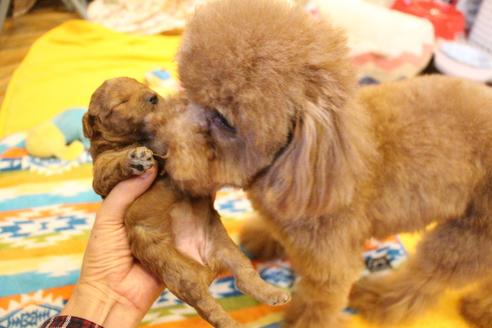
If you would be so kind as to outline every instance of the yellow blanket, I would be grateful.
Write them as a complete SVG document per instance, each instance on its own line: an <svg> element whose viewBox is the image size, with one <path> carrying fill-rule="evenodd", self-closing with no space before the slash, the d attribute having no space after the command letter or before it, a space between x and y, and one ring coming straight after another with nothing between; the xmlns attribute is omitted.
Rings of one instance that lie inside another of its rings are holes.
<svg viewBox="0 0 492 328"><path fill-rule="evenodd" d="M142 80L145 72L157 68L172 70L175 52L179 43L179 37L143 36L119 34L89 23L75 20L68 22L44 35L34 44L26 57L13 76L0 111L0 137L30 128L39 123L50 119L58 113L70 107L80 106L86 107L92 93L105 79L121 76L129 76Z"/></svg>
<svg viewBox="0 0 492 328"><path fill-rule="evenodd" d="M167 36L138 36L115 33L84 21L70 21L51 31L38 40L13 76L0 112L0 137L31 128L35 125L51 118L56 114L74 106L87 106L91 94L103 80L118 76L129 76L142 80L147 71L157 68L163 68L174 73L174 57L179 41L179 37ZM50 193L48 186L53 186L53 193L59 193L57 184L69 179L80 178L85 188L90 189L90 168L84 166L71 172L72 176L67 175L41 176L37 173L29 172L1 173L0 183L7 198L14 193L22 200L26 193L37 199L36 195ZM463 328L468 327L457 313L459 293L446 291L440 302L426 314L410 324L402 324L397 327L434 328ZM271 327L280 317L278 310L253 303L251 299L236 295L237 303L224 302L225 306L240 320L247 323L249 327ZM151 327L201 327L203 323L188 312L181 315L164 306L153 310L145 324ZM0 297L0 314L15 313L14 304L20 307L21 293L5 292ZM56 289L47 289L30 295L34 298L48 295L57 295L66 299L71 291L74 277L66 282L61 281ZM64 249L53 249L51 254L32 251L27 246L12 253L11 261L18 261L20 254L33 261L38 256L62 256ZM14 272L32 271L26 263L22 262L24 266L10 264L0 268L0 279L11 279ZM96 207L92 194L84 194L85 203L81 205L89 214ZM0 225L11 221L16 212L7 207L0 218ZM234 232L241 226L237 217L225 222L229 231ZM405 246L411 250L419 237L413 236L402 236ZM351 327L372 327L355 315L351 321ZM83 246L80 244L75 251L74 269L78 267ZM38 211L23 208L21 203L16 211ZM8 243L13 242L8 240L4 247L4 254L8 254ZM38 191L31 189L39 184L44 186ZM15 157L12 150L9 154L4 156ZM47 211L59 211L56 207ZM24 290L20 284L17 290ZM86 233L81 238L88 237ZM16 148L16 152L22 151Z"/></svg>

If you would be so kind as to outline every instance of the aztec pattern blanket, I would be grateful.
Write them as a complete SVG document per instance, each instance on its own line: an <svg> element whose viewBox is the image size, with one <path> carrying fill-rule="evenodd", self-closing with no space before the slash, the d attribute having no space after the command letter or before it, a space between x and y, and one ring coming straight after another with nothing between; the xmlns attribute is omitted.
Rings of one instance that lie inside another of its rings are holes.
<svg viewBox="0 0 492 328"><path fill-rule="evenodd" d="M60 311L69 297L78 278L84 248L101 198L93 192L91 184L91 158L86 152L76 160L68 162L55 159L42 159L29 156L24 147L25 134L17 133L0 141L0 328L36 327L46 319ZM220 301L221 305L237 319L251 327L276 327L281 318L281 308L275 308L260 304L236 290L232 276L225 275L216 280L210 288L211 293ZM194 310L166 291L160 295L142 323L142 327L209 327L206 323L198 317ZM252 209L241 190L225 189L218 194L216 205L229 232L235 238L245 218L252 215ZM368 272L384 270L397 266L405 257L405 250L397 237L383 242L370 241L363 255ZM294 283L295 275L288 262L282 261L254 262L263 278L272 283L284 287L290 287Z"/></svg>

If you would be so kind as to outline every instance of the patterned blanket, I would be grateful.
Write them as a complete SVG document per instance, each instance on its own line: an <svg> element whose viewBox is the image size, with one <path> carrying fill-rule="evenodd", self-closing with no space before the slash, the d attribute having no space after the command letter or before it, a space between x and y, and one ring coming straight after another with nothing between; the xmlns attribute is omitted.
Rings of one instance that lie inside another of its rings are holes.
<svg viewBox="0 0 492 328"><path fill-rule="evenodd" d="M25 133L17 133L0 141L0 328L36 327L47 318L59 312L67 301L78 278L84 248L101 198L93 192L91 184L91 163L88 153L82 154L77 160L68 162L55 159L42 159L29 156L24 148ZM281 319L281 309L260 304L237 290L232 277L225 275L216 280L210 288L211 293L218 299L222 306L238 320L245 323L250 327L275 327ZM160 295L141 324L146 327L209 327L206 323L198 317L194 309L188 306L166 291ZM241 190L225 189L218 193L216 205L230 234L235 238L245 218L252 214L251 207ZM367 246L367 251L363 254L368 272L386 270L399 264L405 257L405 250L397 237L383 242L370 241ZM284 287L291 287L296 277L286 261L254 262L263 278L272 283Z"/></svg>

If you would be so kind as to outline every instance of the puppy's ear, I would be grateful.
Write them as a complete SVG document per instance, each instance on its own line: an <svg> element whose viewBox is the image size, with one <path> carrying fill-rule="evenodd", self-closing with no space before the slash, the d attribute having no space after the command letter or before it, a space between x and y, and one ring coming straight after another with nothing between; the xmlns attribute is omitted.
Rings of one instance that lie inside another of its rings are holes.
<svg viewBox="0 0 492 328"><path fill-rule="evenodd" d="M95 123L95 118L87 112L83 115L82 122L83 126L83 130L84 136L90 139L93 137L94 133L93 127Z"/></svg>
<svg viewBox="0 0 492 328"><path fill-rule="evenodd" d="M360 178L365 166L363 159L366 151L363 147L369 148L364 140L366 135L360 125L359 118L355 117L344 111L335 111L326 104L315 104L308 101L305 106L300 112L291 143L284 153L276 160L265 176L268 191L266 195L273 204L277 204L277 209L281 214L291 218L315 217L349 204L353 196L356 179Z"/></svg>

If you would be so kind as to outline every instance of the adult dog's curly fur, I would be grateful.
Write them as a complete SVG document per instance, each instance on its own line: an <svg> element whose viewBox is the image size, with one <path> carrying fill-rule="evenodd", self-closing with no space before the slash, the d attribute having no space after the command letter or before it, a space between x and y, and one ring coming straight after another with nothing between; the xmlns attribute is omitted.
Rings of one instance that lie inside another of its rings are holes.
<svg viewBox="0 0 492 328"><path fill-rule="evenodd" d="M222 0L200 7L186 29L178 59L180 78L190 105L170 121L155 114L147 126L155 135L155 149L169 155L165 170L184 188L197 194L208 193L224 185L244 186L260 218L244 229L242 242L259 256L268 257L287 253L300 276L291 305L286 312L286 326L300 328L343 327L342 309L349 300L368 318L375 321L394 323L415 315L430 306L445 288L479 282L479 290L465 299L461 309L466 318L483 328L492 326L492 229L492 90L478 84L446 77L430 76L358 89L347 56L346 44L342 31L278 0ZM432 221L436 226L423 237L416 254L397 272L387 277L362 280L350 291L362 268L361 252L364 241L370 237L384 237L394 233L423 230Z"/></svg>
<svg viewBox="0 0 492 328"><path fill-rule="evenodd" d="M208 286L220 271L227 268L235 275L238 287L258 300L271 305L283 304L290 299L289 293L268 284L262 280L249 261L241 252L228 236L213 205L213 199L208 194L201 197L193 197L179 189L168 176L164 175L158 178L148 190L132 203L125 215L125 225L132 252L145 268L155 275L171 291L181 299L194 307L200 315L216 327L223 328L241 327L224 310L208 292ZM178 98L163 99L150 89L130 78L116 78L106 82L94 92L89 108L83 119L85 135L91 140L91 154L94 160L94 176L93 185L96 192L105 197L117 183L132 176L142 174L156 164L151 150L145 147L148 142L144 129L144 120L147 115L154 112L161 112L166 117L171 118L179 112L186 102Z"/></svg>

